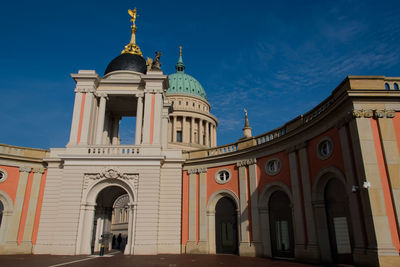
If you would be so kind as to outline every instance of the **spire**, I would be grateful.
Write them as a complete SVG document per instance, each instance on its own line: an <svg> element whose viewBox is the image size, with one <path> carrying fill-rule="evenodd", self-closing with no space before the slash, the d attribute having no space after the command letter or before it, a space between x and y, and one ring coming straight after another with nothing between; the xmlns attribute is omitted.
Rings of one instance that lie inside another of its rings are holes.
<svg viewBox="0 0 400 267"><path fill-rule="evenodd" d="M249 123L248 114L246 109L244 109L245 117L245 122L243 130L243 138L248 138L252 137L251 128Z"/></svg>
<svg viewBox="0 0 400 267"><path fill-rule="evenodd" d="M182 46L179 46L180 50L179 57L178 61L175 67L177 72L184 72L185 66L183 62L182 55Z"/></svg>
<svg viewBox="0 0 400 267"><path fill-rule="evenodd" d="M129 44L125 46L124 50L120 53L122 54L127 53L135 54L143 57L142 53L138 45L136 45L136 28L137 30L135 23L137 15L137 13L136 8L133 10L129 9L128 12L128 13L131 17L132 26L131 27L131 39Z"/></svg>

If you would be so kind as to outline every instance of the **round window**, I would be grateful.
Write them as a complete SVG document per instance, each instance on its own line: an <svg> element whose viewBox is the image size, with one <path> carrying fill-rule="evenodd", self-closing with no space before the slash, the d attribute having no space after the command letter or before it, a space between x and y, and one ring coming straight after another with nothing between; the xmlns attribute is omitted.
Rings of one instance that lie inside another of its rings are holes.
<svg viewBox="0 0 400 267"><path fill-rule="evenodd" d="M227 169L221 169L215 174L215 178L216 182L220 184L224 184L228 182L230 180L231 176L231 174L229 170Z"/></svg>
<svg viewBox="0 0 400 267"><path fill-rule="evenodd" d="M0 169L0 182L4 182L7 178L7 173L4 169Z"/></svg>
<svg viewBox="0 0 400 267"><path fill-rule="evenodd" d="M265 166L265 170L268 175L275 175L279 173L281 169L281 163L279 159L277 158L273 158L269 160L268 160Z"/></svg>
<svg viewBox="0 0 400 267"><path fill-rule="evenodd" d="M328 158L332 155L333 149L333 144L332 140L328 137L325 137L321 139L317 146L317 154L319 159L324 160Z"/></svg>

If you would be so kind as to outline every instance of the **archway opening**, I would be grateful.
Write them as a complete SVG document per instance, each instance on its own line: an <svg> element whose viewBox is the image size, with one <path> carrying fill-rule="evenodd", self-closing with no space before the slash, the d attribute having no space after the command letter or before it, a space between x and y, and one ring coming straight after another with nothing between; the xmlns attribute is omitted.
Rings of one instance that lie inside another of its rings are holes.
<svg viewBox="0 0 400 267"><path fill-rule="evenodd" d="M112 249L116 249L124 251L125 247L127 243L128 235L129 209L129 198L128 194L123 194L115 200L113 205L112 220L111 226L112 242Z"/></svg>
<svg viewBox="0 0 400 267"><path fill-rule="evenodd" d="M229 254L238 254L238 235L237 212L237 208L234 202L231 198L227 197L222 197L217 203L215 209L216 212L215 217L215 223L216 245L216 253Z"/></svg>
<svg viewBox="0 0 400 267"><path fill-rule="evenodd" d="M331 179L326 185L324 194L327 217L330 243L333 261L336 263L349 264L353 264L352 253L352 248L349 213L348 208L348 202L343 184L338 179Z"/></svg>
<svg viewBox="0 0 400 267"><path fill-rule="evenodd" d="M104 251L108 251L114 248L119 249L123 251L128 238L127 233L128 231L121 231L126 228L123 228L129 223L127 218L125 224L125 217L123 217L124 221L121 225L123 227L117 230L121 230L118 234L121 233L121 239L120 246L116 247L116 244L118 236L114 237L115 233L112 228L113 228L113 215L115 214L114 207L117 200L122 196L126 196L128 204L129 202L129 197L126 191L122 188L118 186L110 186L101 190L97 196L96 201L96 205L93 224L93 228L91 245L91 249L92 253L96 253L100 252L101 246L104 246ZM129 212L127 208L126 210L127 212L122 215L128 217Z"/></svg>
<svg viewBox="0 0 400 267"><path fill-rule="evenodd" d="M0 228L2 224L3 212L4 210L4 206L1 200L0 203Z"/></svg>
<svg viewBox="0 0 400 267"><path fill-rule="evenodd" d="M269 201L269 213L271 237L271 241L272 257L283 257L290 258L294 257L294 240L292 218L292 210L290 200L286 194L281 191L277 191L272 194Z"/></svg>

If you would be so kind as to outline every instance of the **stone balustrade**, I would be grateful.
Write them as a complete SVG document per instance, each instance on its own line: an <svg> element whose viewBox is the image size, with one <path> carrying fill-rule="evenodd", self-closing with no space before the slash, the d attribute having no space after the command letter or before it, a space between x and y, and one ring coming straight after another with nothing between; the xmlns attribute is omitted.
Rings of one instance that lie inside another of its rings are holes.
<svg viewBox="0 0 400 267"><path fill-rule="evenodd" d="M107 155L128 156L131 156L140 155L140 150L139 146L129 145L100 145L96 146L89 146L88 149L88 154L91 155L100 155L98 156Z"/></svg>

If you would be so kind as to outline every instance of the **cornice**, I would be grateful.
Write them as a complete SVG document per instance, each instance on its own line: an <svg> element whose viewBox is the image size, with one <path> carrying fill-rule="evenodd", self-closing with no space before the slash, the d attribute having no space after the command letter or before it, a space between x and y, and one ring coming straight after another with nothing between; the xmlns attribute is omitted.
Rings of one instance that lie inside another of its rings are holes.
<svg viewBox="0 0 400 267"><path fill-rule="evenodd" d="M190 169L186 170L188 171L188 174L194 174L201 173L205 173L207 172L207 168L192 168L194 169Z"/></svg>
<svg viewBox="0 0 400 267"><path fill-rule="evenodd" d="M256 158L253 158L249 159L243 160L236 162L236 166L238 167L242 167L244 166L256 164L257 161Z"/></svg>

